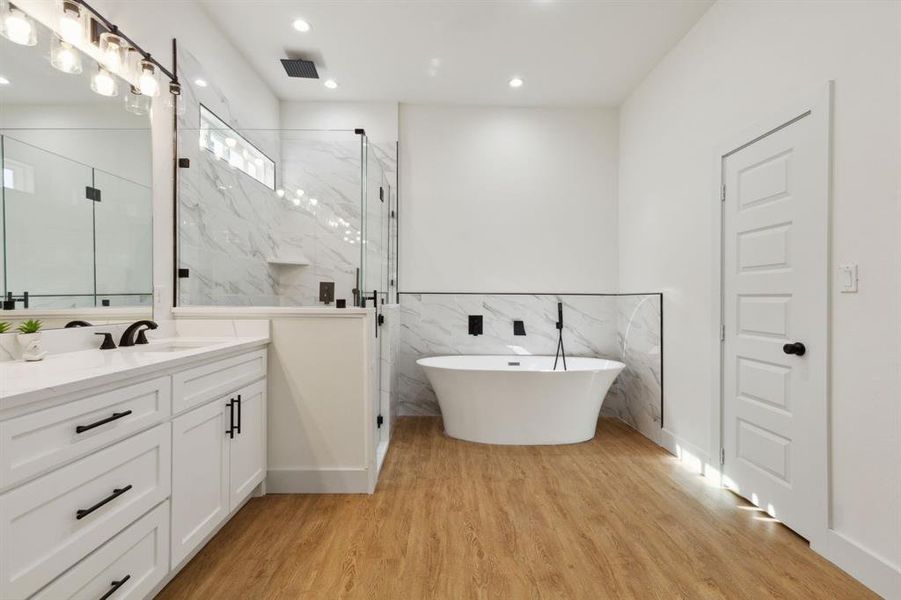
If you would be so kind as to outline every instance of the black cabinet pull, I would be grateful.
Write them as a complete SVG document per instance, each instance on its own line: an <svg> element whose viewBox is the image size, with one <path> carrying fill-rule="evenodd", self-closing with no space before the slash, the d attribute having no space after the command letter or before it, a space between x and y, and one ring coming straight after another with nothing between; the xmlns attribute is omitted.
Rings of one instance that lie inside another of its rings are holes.
<svg viewBox="0 0 901 600"><path fill-rule="evenodd" d="M239 394L236 401L237 403L237 407L238 411L237 416L237 422L236 431L239 435L241 432L242 408L241 402L242 398L240 394Z"/></svg>
<svg viewBox="0 0 901 600"><path fill-rule="evenodd" d="M229 407L230 417L229 428L226 432L229 436L230 440L234 438L235 428L235 422L234 399L230 399L227 405Z"/></svg>
<svg viewBox="0 0 901 600"><path fill-rule="evenodd" d="M114 413L109 417L105 418L88 425L80 425L76 427L76 433L79 434L92 429L114 421L129 415L134 411L131 410Z"/></svg>
<svg viewBox="0 0 901 600"><path fill-rule="evenodd" d="M76 519L80 520L123 494L134 487L130 484L122 488L116 488L111 495L87 509L78 509L76 512Z"/></svg>
<svg viewBox="0 0 901 600"><path fill-rule="evenodd" d="M130 573L121 579L117 581L111 581L111 588L104 595L99 598L99 600L106 600L112 596L116 591L130 579Z"/></svg>

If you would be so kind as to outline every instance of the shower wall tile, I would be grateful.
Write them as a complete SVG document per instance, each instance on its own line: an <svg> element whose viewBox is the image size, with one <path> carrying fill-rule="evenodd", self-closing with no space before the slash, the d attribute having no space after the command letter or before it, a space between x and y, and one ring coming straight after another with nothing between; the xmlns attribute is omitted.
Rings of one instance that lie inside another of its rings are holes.
<svg viewBox="0 0 901 600"><path fill-rule="evenodd" d="M553 355L556 351L558 337L556 327L558 301L564 304L564 342L567 355L599 357L623 361L627 365L612 387L603 405L603 413L619 418L655 441L660 440L660 301L657 295L625 296L418 294L400 294L400 333L398 349L395 399L400 415L440 415L440 409L433 391L416 360L423 357L450 354L520 354ZM467 324L469 315L484 315L484 335L470 337ZM523 320L527 336L513 336L513 320Z"/></svg>
<svg viewBox="0 0 901 600"><path fill-rule="evenodd" d="M179 302L183 305L245 305L306 306L319 304L319 282L335 282L335 297L351 301L363 255L361 177L361 138L351 132L275 131L246 129L234 115L227 97L211 81L206 88L197 88L193 82L204 71L196 58L181 45L178 60L186 110L179 118L179 156L191 159L191 168L179 170L179 266L189 268L191 277L179 281ZM220 160L199 145L199 103L211 108L219 117L240 132L276 162L277 186L285 190L284 197ZM370 145L385 177L396 187L396 143ZM387 259L387 250L379 238L371 247L369 265ZM301 256L308 258L310 266L270 264L269 258L297 258Z"/></svg>
<svg viewBox="0 0 901 600"><path fill-rule="evenodd" d="M266 298L269 304L278 297L277 282L267 262L267 257L272 256L277 246L273 231L281 219L282 208L273 190L217 159L199 144L199 104L213 107L218 116L240 131L242 126L234 118L228 100L212 82L202 90L194 86L194 78L204 71L192 54L180 46L178 58L182 84L182 98L187 109L179 117L179 157L191 159L190 168L179 170L179 266L190 269L190 277L180 281L179 302L185 305L248 305ZM243 133L277 163L279 159L278 133L269 131Z"/></svg>

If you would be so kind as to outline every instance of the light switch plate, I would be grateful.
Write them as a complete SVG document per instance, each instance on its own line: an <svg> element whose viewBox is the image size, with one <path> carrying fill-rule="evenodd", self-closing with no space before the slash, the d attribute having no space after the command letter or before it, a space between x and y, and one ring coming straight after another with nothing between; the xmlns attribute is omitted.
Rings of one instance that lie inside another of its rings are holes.
<svg viewBox="0 0 901 600"><path fill-rule="evenodd" d="M839 284L841 293L858 293L858 264L846 264L840 266L839 271Z"/></svg>

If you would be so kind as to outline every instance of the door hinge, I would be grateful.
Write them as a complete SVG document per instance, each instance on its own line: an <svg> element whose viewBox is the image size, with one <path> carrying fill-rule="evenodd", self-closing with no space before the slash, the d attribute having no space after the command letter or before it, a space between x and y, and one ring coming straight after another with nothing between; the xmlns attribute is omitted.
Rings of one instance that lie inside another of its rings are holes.
<svg viewBox="0 0 901 600"><path fill-rule="evenodd" d="M721 201L725 203L726 197L726 186L724 183L721 187Z"/></svg>
<svg viewBox="0 0 901 600"><path fill-rule="evenodd" d="M377 423L377 428L381 428L382 425L384 421L383 416L380 414L379 414L376 421Z"/></svg>
<svg viewBox="0 0 901 600"><path fill-rule="evenodd" d="M720 464L721 466L724 465L725 461L725 450L726 449L722 448L720 450Z"/></svg>
<svg viewBox="0 0 901 600"><path fill-rule="evenodd" d="M101 190L97 188L90 186L86 186L85 193L86 199L96 202L101 202Z"/></svg>
<svg viewBox="0 0 901 600"><path fill-rule="evenodd" d="M724 324L721 327L720 338L721 342L724 342L726 338L726 328Z"/></svg>

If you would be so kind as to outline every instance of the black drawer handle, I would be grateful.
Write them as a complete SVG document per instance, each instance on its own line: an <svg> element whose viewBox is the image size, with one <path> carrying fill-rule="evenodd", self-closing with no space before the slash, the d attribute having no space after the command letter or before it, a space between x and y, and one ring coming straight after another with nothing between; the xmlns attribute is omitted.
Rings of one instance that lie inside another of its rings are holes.
<svg viewBox="0 0 901 600"><path fill-rule="evenodd" d="M111 588L98 600L106 600L112 596L116 591L130 579L130 574L125 576L121 580L111 582Z"/></svg>
<svg viewBox="0 0 901 600"><path fill-rule="evenodd" d="M81 519L130 490L133 486L130 484L122 488L116 488L111 495L87 509L78 509L76 512L76 519Z"/></svg>
<svg viewBox="0 0 901 600"><path fill-rule="evenodd" d="M237 401L237 410L238 408L237 417L237 422L236 431L239 435L241 432L242 406L241 402L243 398L238 393L236 403Z"/></svg>
<svg viewBox="0 0 901 600"><path fill-rule="evenodd" d="M229 409L229 429L224 432L228 435L230 439L234 439L235 429L235 400L231 399L227 405Z"/></svg>
<svg viewBox="0 0 901 600"><path fill-rule="evenodd" d="M134 411L131 410L114 413L109 417L105 418L88 425L80 425L76 427L76 433L79 434L92 429L114 421L129 415Z"/></svg>

